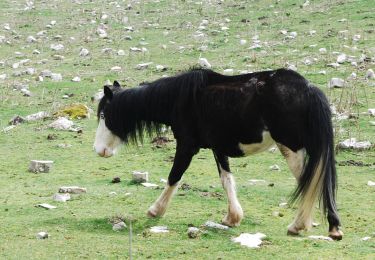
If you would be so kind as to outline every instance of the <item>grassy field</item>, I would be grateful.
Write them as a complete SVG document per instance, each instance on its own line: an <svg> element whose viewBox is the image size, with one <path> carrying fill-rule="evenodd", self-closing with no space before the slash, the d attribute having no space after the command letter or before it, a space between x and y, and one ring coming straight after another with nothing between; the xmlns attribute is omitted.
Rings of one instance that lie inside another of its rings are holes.
<svg viewBox="0 0 375 260"><path fill-rule="evenodd" d="M367 185L368 180L375 181L375 148L365 151L339 150L337 156L339 181L338 200L339 213L343 224L344 240L337 242L320 241L308 239L308 235L327 235L328 225L317 211L314 221L322 224L299 237L286 237L287 225L294 219L295 207L280 208L279 204L286 201L296 184L281 154L268 152L247 158L230 160L236 177L239 197L246 215L240 227L224 231L209 230L196 239L187 238L188 225L200 226L208 220L219 222L226 212L226 202L211 151L203 150L195 157L182 182L189 185L191 189L179 190L165 216L155 220L146 218L146 210L161 193L161 189L149 189L131 183L131 171L149 171L151 182L164 186L159 179L167 178L175 148L174 140L157 149L148 138L143 145L124 147L117 156L107 159L97 157L92 148L97 123L94 112L90 119L73 120L83 133L51 130L47 126L54 118L21 124L6 132L0 132L0 224L0 259L73 259L78 258L101 259L129 258L128 229L115 233L109 220L117 216L133 220L132 256L137 259L375 259L375 188ZM117 80L129 87L167 75L172 75L196 65L200 57L206 58L217 72L232 68L236 73L295 66L298 72L325 91L339 112L352 114L348 120L335 121L336 143L350 137L375 143L374 127L370 123L375 118L368 115L367 110L375 107L375 79L365 79L367 69L375 69L375 8L371 1L325 1L319 0L310 2L285 0L277 1L123 1L85 0L67 1L61 0L35 1L34 8L25 9L25 1L1 0L0 8L0 129L7 127L10 119L16 115L24 116L41 111L53 113L70 104L82 103L96 111L96 103L90 99L104 84L106 80ZM234 243L230 239L244 232L252 233L261 232L267 235L265 244L259 249L250 249ZM52 197L61 186L76 185L87 188L87 194L73 196L72 200L65 203L53 202ZM31 159L54 160L54 165L50 173L34 174L27 171ZM43 69L62 74L63 80L56 83L47 77L42 82L36 80ZM348 87L343 89L328 89L327 84L332 77L344 78ZM346 61L335 69L326 65L335 62L340 52L357 62L357 67ZM167 225L170 231L166 234L149 233L149 228L156 225ZM38 203L48 203L58 206L53 211L35 207ZM36 233L46 230L50 236L47 240L36 239ZM19 86L27 86L32 93L31 97L22 96ZM154 62L146 70L135 69L138 63ZM51 51L50 44L64 44L64 50ZM107 38L101 38L96 31L100 27L108 33ZM267 182L257 185L251 185L249 179L262 179ZM79 56L82 47L88 49L90 54L84 57ZM112 177L120 176L122 183L111 184ZM282 171L270 171L269 166L278 164ZM28 68L34 68L36 72L32 76L23 72ZM363 162L363 166L347 165L348 161ZM155 69L158 64L167 67L166 72ZM130 47L147 48L140 52L131 51ZM113 66L121 66L121 72L111 72ZM353 71L358 76L354 79L347 79ZM33 36L36 42L27 42L27 36ZM70 144L70 148L60 148L58 144ZM70 80L77 76L82 79L79 83ZM319 48L326 48L327 53L320 53ZM296 32L297 36L291 39L290 32ZM273 215L275 211L281 212L282 217ZM361 241L366 236L373 237L367 241ZM53 140L48 140L47 135L54 135ZM116 54L123 49L124 55Z"/></svg>

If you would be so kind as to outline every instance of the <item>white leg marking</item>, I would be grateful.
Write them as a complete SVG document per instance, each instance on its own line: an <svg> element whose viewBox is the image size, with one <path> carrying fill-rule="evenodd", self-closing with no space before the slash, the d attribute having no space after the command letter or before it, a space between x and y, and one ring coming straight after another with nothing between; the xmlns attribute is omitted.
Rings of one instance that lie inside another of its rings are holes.
<svg viewBox="0 0 375 260"><path fill-rule="evenodd" d="M238 226L240 223L243 217L243 211L241 206L237 198L237 196L235 186L235 181L233 176L232 173L228 172L224 170L220 167L220 173L222 185L225 190L227 194L228 202L228 212L227 214L224 218L222 222L226 225L229 226Z"/></svg>
<svg viewBox="0 0 375 260"><path fill-rule="evenodd" d="M154 217L163 216L171 200L171 199L177 190L178 186L178 183L174 184L176 185L171 186L170 187L168 183L159 197L150 208L149 208L147 213L149 217Z"/></svg>

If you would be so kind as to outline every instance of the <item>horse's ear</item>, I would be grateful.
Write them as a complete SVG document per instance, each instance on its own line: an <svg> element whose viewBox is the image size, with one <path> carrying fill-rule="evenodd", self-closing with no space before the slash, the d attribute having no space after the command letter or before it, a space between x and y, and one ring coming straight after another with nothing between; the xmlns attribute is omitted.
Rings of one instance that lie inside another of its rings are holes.
<svg viewBox="0 0 375 260"><path fill-rule="evenodd" d="M116 88L120 88L121 86L119 82L115 80L113 83L113 86Z"/></svg>
<svg viewBox="0 0 375 260"><path fill-rule="evenodd" d="M104 94L107 99L111 100L113 97L113 93L111 89L107 86L104 86Z"/></svg>

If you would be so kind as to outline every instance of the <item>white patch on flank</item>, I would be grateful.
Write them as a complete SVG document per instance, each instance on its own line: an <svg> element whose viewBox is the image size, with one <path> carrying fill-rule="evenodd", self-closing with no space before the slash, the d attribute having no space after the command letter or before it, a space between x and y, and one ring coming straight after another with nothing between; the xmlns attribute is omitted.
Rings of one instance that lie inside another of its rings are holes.
<svg viewBox="0 0 375 260"><path fill-rule="evenodd" d="M246 144L239 143L239 147L243 152L245 155L249 155L262 152L266 150L272 146L275 142L274 141L271 137L270 133L267 131L263 131L262 135L263 137L261 142L260 143Z"/></svg>
<svg viewBox="0 0 375 260"><path fill-rule="evenodd" d="M301 174L303 169L304 164L304 160L306 152L306 150L305 149L301 149L296 152L296 153L291 150L287 147L278 143L277 145L287 162L290 170L291 170L297 180L299 180Z"/></svg>
<svg viewBox="0 0 375 260"><path fill-rule="evenodd" d="M171 186L167 184L161 195L149 209L147 214L151 217L163 216L172 198L178 187L178 183L174 184L176 185Z"/></svg>
<svg viewBox="0 0 375 260"><path fill-rule="evenodd" d="M116 153L117 148L122 144L122 142L120 138L112 133L107 127L105 123L105 120L101 118L99 121L99 124L96 132L96 136L94 144L94 148L95 150L100 156L105 157L109 157Z"/></svg>
<svg viewBox="0 0 375 260"><path fill-rule="evenodd" d="M225 216L222 223L228 226L238 226L240 223L243 217L243 211L241 206L238 200L235 187L235 181L233 176L232 173L228 172L224 170L220 167L220 174L222 185L224 189L226 192L228 200L228 212L226 216Z"/></svg>

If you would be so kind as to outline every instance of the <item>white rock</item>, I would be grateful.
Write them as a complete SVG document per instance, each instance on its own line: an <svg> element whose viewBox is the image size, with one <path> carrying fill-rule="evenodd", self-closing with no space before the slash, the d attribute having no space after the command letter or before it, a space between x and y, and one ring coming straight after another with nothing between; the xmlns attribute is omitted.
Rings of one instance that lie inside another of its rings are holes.
<svg viewBox="0 0 375 260"><path fill-rule="evenodd" d="M143 183L141 183L141 185L147 188L155 188L159 186L156 184L145 182Z"/></svg>
<svg viewBox="0 0 375 260"><path fill-rule="evenodd" d="M329 67L337 68L340 67L340 64L338 63L330 63L326 65Z"/></svg>
<svg viewBox="0 0 375 260"><path fill-rule="evenodd" d="M108 36L106 31L102 28L98 28L96 32L99 36L101 38L107 38L107 36Z"/></svg>
<svg viewBox="0 0 375 260"><path fill-rule="evenodd" d="M296 33L298 32L292 31L294 32L290 32L290 34L289 34L292 39L296 38L298 34Z"/></svg>
<svg viewBox="0 0 375 260"><path fill-rule="evenodd" d="M269 169L273 171L280 171L280 167L279 166L275 164L275 165L270 166Z"/></svg>
<svg viewBox="0 0 375 260"><path fill-rule="evenodd" d="M310 30L309 33L310 36L314 36L316 34L316 30Z"/></svg>
<svg viewBox="0 0 375 260"><path fill-rule="evenodd" d="M35 37L31 36L28 36L26 40L28 43L32 43L37 41Z"/></svg>
<svg viewBox="0 0 375 260"><path fill-rule="evenodd" d="M54 20L53 20L49 23L54 26L54 24L55 26L57 22Z"/></svg>
<svg viewBox="0 0 375 260"><path fill-rule="evenodd" d="M59 51L64 49L64 45L60 44L52 44L51 43L50 48L55 51Z"/></svg>
<svg viewBox="0 0 375 260"><path fill-rule="evenodd" d="M15 125L11 125L9 126L8 126L4 128L3 127L3 132L6 133L15 128L17 126Z"/></svg>
<svg viewBox="0 0 375 260"><path fill-rule="evenodd" d="M99 90L99 92L95 93L94 96L92 96L91 100L93 101L97 101L101 100L104 95L104 94L103 90Z"/></svg>
<svg viewBox="0 0 375 260"><path fill-rule="evenodd" d="M5 80L7 78L7 74L0 74L0 80Z"/></svg>
<svg viewBox="0 0 375 260"><path fill-rule="evenodd" d="M160 71L161 72L166 70L167 68L165 66L161 65L156 65L156 67L155 67L157 71Z"/></svg>
<svg viewBox="0 0 375 260"><path fill-rule="evenodd" d="M41 70L40 76L45 77L51 77L52 76L52 72L49 70L43 70L42 72Z"/></svg>
<svg viewBox="0 0 375 260"><path fill-rule="evenodd" d="M163 183L167 183L167 180L162 178L161 180L160 178L160 182Z"/></svg>
<svg viewBox="0 0 375 260"><path fill-rule="evenodd" d="M326 75L326 71L324 70L322 70L318 72L318 74L325 75Z"/></svg>
<svg viewBox="0 0 375 260"><path fill-rule="evenodd" d="M149 173L147 172L133 171L132 174L132 179L133 181L141 183L141 182L145 182L147 183L149 179Z"/></svg>
<svg viewBox="0 0 375 260"><path fill-rule="evenodd" d="M29 97L31 97L33 95L32 92L25 88L24 88L20 90L23 95Z"/></svg>
<svg viewBox="0 0 375 260"><path fill-rule="evenodd" d="M371 148L372 144L368 141L357 142L356 138L350 138L338 143L339 148L346 149L364 150Z"/></svg>
<svg viewBox="0 0 375 260"><path fill-rule="evenodd" d="M364 241L367 241L371 239L371 237L367 236L368 237L364 237L360 240Z"/></svg>
<svg viewBox="0 0 375 260"><path fill-rule="evenodd" d="M247 40L243 39L240 40L240 45L245 45L247 42Z"/></svg>
<svg viewBox="0 0 375 260"><path fill-rule="evenodd" d="M205 227L210 228L225 230L228 230L229 228L230 227L220 224L210 221L207 221L204 225Z"/></svg>
<svg viewBox="0 0 375 260"><path fill-rule="evenodd" d="M189 238L197 238L201 232L199 228L193 227L189 227L188 230L188 234Z"/></svg>
<svg viewBox="0 0 375 260"><path fill-rule="evenodd" d="M71 199L71 197L69 193L61 194L58 193L53 195L53 200L59 202L65 202Z"/></svg>
<svg viewBox="0 0 375 260"><path fill-rule="evenodd" d="M249 181L251 185L256 185L258 183L264 183L267 181L263 180L255 179L250 179Z"/></svg>
<svg viewBox="0 0 375 260"><path fill-rule="evenodd" d="M304 64L308 66L313 64L313 62L309 59L305 59L303 62Z"/></svg>
<svg viewBox="0 0 375 260"><path fill-rule="evenodd" d="M50 170L53 164L53 161L45 160L31 160L30 162L29 169L27 169L31 172L36 173L48 173Z"/></svg>
<svg viewBox="0 0 375 260"><path fill-rule="evenodd" d="M49 117L49 113L42 111L32 114L26 116L25 119L25 120L31 122L29 121L34 121L43 119Z"/></svg>
<svg viewBox="0 0 375 260"><path fill-rule="evenodd" d="M35 69L33 68L27 68L25 71L26 74L30 75L34 75L35 73Z"/></svg>
<svg viewBox="0 0 375 260"><path fill-rule="evenodd" d="M45 203L41 203L43 204L39 204L36 206L41 207L47 209L55 209L58 207Z"/></svg>
<svg viewBox="0 0 375 260"><path fill-rule="evenodd" d="M327 53L327 49L325 48L320 48L319 51L322 55L323 54Z"/></svg>
<svg viewBox="0 0 375 260"><path fill-rule="evenodd" d="M230 76L234 74L234 70L232 69L225 69L223 72L224 75L229 75Z"/></svg>
<svg viewBox="0 0 375 260"><path fill-rule="evenodd" d="M285 35L289 32L286 30L280 30L280 33L284 35Z"/></svg>
<svg viewBox="0 0 375 260"><path fill-rule="evenodd" d="M84 57L88 56L90 53L90 51L88 49L84 48L83 47L80 51L79 56Z"/></svg>
<svg viewBox="0 0 375 260"><path fill-rule="evenodd" d="M297 67L293 64L289 64L287 67L287 69L295 71L297 71Z"/></svg>
<svg viewBox="0 0 375 260"><path fill-rule="evenodd" d="M318 235L310 235L312 236L308 236L308 238L316 240L322 240L329 241L333 241L333 239L329 237Z"/></svg>
<svg viewBox="0 0 375 260"><path fill-rule="evenodd" d="M3 28L6 30L10 30L11 29L9 24L7 23L5 24L4 24Z"/></svg>
<svg viewBox="0 0 375 260"><path fill-rule="evenodd" d="M38 238L36 239L47 239L49 236L47 232L39 232L36 237Z"/></svg>
<svg viewBox="0 0 375 260"><path fill-rule="evenodd" d="M142 49L141 49L137 47L130 47L130 51L135 52L142 52Z"/></svg>
<svg viewBox="0 0 375 260"><path fill-rule="evenodd" d="M63 78L61 74L59 73L52 73L51 75L51 79L54 81L62 81Z"/></svg>
<svg viewBox="0 0 375 260"><path fill-rule="evenodd" d="M347 58L346 54L340 54L337 58L337 63L341 64L345 62L346 62Z"/></svg>
<svg viewBox="0 0 375 260"><path fill-rule="evenodd" d="M77 186L63 186L59 188L58 192L61 193L66 193L77 194L86 193L88 189Z"/></svg>
<svg viewBox="0 0 375 260"><path fill-rule="evenodd" d="M370 115L375 117L375 108L371 109L368 109L368 112Z"/></svg>
<svg viewBox="0 0 375 260"><path fill-rule="evenodd" d="M155 226L150 228L150 232L155 233L168 233L169 231L167 227L165 226Z"/></svg>
<svg viewBox="0 0 375 260"><path fill-rule="evenodd" d="M235 238L232 238L232 241L251 248L259 248L259 247L262 243L262 239L266 238L266 235L262 233L251 234L247 233L242 233L241 235Z"/></svg>
<svg viewBox="0 0 375 260"><path fill-rule="evenodd" d="M373 70L372 69L368 69L366 73L366 79L374 79L375 78L375 74Z"/></svg>
<svg viewBox="0 0 375 260"><path fill-rule="evenodd" d="M361 35L357 34L358 35L354 35L352 39L354 40L352 41L359 41L361 39Z"/></svg>
<svg viewBox="0 0 375 260"><path fill-rule="evenodd" d="M288 203L284 202L282 203L281 204L280 202L279 207L284 208L286 208L288 205Z"/></svg>
<svg viewBox="0 0 375 260"><path fill-rule="evenodd" d="M112 226L113 231L120 231L126 228L127 227L125 223L122 221L114 224L113 223L113 228Z"/></svg>
<svg viewBox="0 0 375 260"><path fill-rule="evenodd" d="M17 69L20 65L21 64L17 62L13 64L12 67L13 69Z"/></svg>
<svg viewBox="0 0 375 260"><path fill-rule="evenodd" d="M210 69L212 67L211 65L206 58L199 58L198 62L201 67L202 65L202 67Z"/></svg>
<svg viewBox="0 0 375 260"><path fill-rule="evenodd" d="M124 56L125 55L125 51L123 50L118 50L117 55L120 56Z"/></svg>
<svg viewBox="0 0 375 260"><path fill-rule="evenodd" d="M352 72L350 76L349 75L348 79L353 80L357 78L357 74L354 72Z"/></svg>
<svg viewBox="0 0 375 260"><path fill-rule="evenodd" d="M77 76L73 78L72 81L73 82L80 82L81 80L82 79L78 76Z"/></svg>
<svg viewBox="0 0 375 260"><path fill-rule="evenodd" d="M121 72L122 68L119 66L115 66L110 69L112 72Z"/></svg>
<svg viewBox="0 0 375 260"><path fill-rule="evenodd" d="M375 186L375 182L371 181L368 181L367 185L373 187Z"/></svg>
<svg viewBox="0 0 375 260"><path fill-rule="evenodd" d="M137 65L136 68L138 70L143 70L148 68L149 66L149 65L153 64L153 62L149 62L147 63L142 63Z"/></svg>
<svg viewBox="0 0 375 260"><path fill-rule="evenodd" d="M341 88L345 87L345 81L343 79L339 78L331 78L331 79L328 85L329 88Z"/></svg>
<svg viewBox="0 0 375 260"><path fill-rule="evenodd" d="M53 128L59 130L70 130L74 124L73 121L70 120L64 117L59 117L59 118L50 124L49 125L50 128Z"/></svg>

